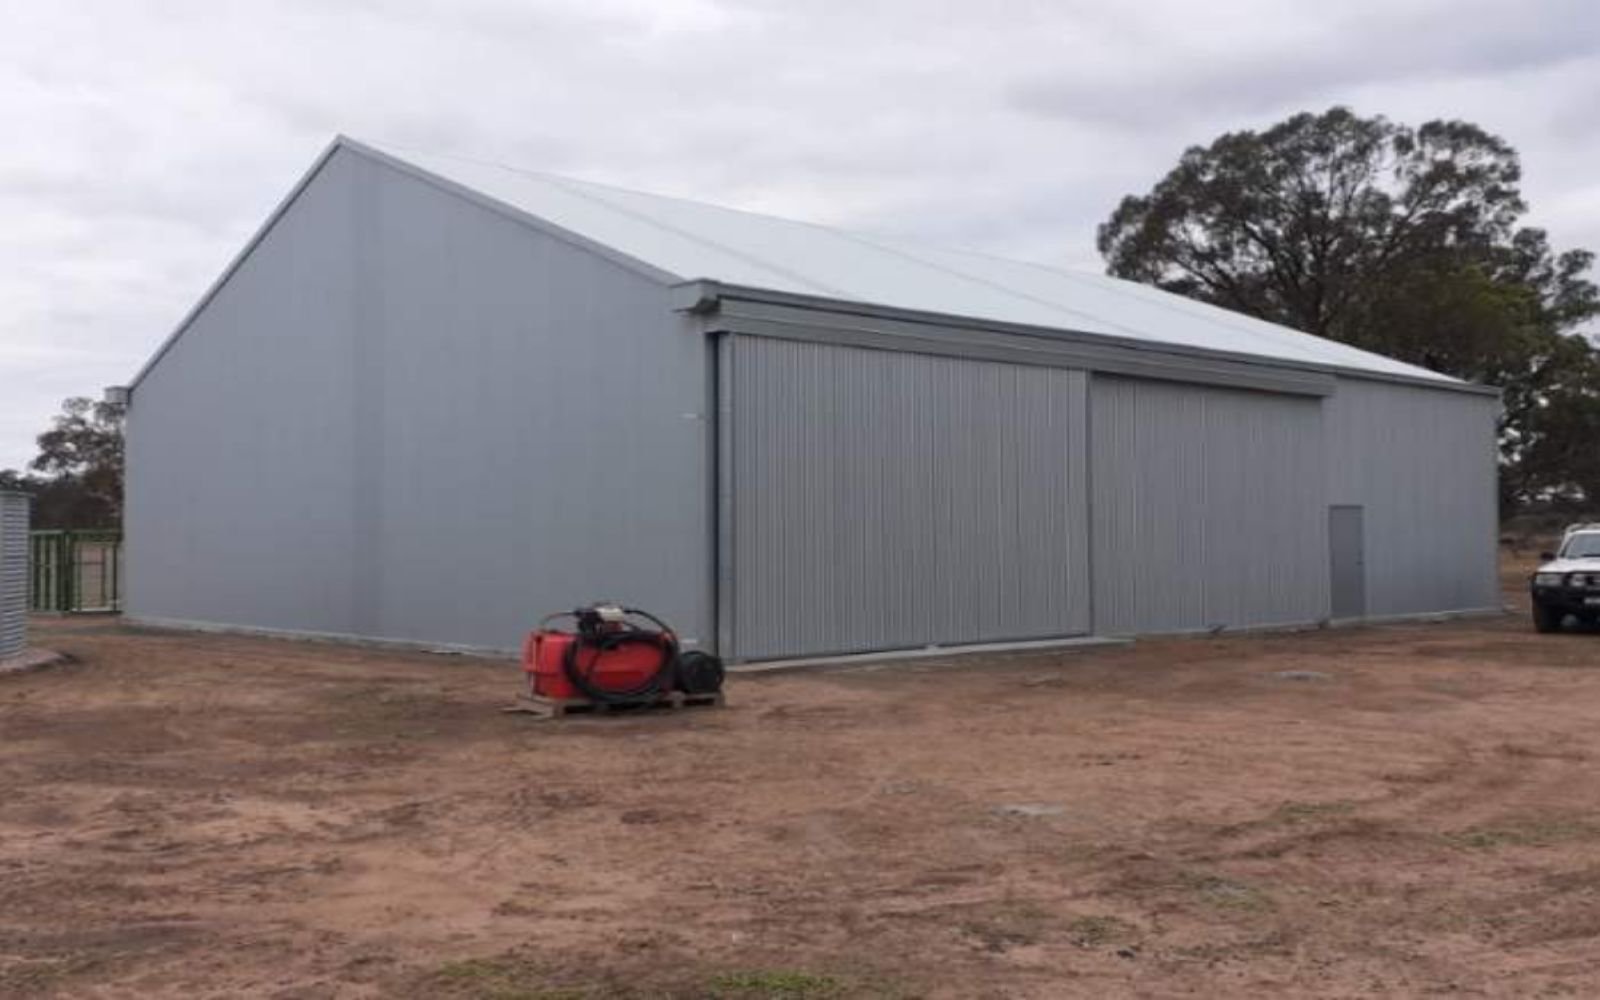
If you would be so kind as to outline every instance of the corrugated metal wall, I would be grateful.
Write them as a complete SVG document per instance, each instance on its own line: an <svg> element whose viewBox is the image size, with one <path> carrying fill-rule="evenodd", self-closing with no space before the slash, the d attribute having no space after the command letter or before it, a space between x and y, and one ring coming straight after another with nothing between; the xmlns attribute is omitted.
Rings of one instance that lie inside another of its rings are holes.
<svg viewBox="0 0 1600 1000"><path fill-rule="evenodd" d="M1327 408L1329 504L1362 505L1364 514L1367 612L1373 616L1498 607L1500 601L1497 578L1496 399L1489 397L1341 377Z"/></svg>
<svg viewBox="0 0 1600 1000"><path fill-rule="evenodd" d="M141 618L508 649L541 612L612 596L661 612L692 642L712 641L713 504L706 346L694 321L674 314L666 285L360 156L338 152L136 390L128 421L128 610ZM1493 399L1341 377L1326 404L1295 390L1327 392L1326 376L1278 378L1283 394L1094 375L1034 348L1035 366L782 339L797 323L762 314L779 336L728 336L719 576L724 654L753 658L1098 632L1123 633L1313 621L1328 615L1327 505L1363 505L1369 613L1390 614L1485 606L1495 603ZM953 327L931 350L1018 348Z"/></svg>
<svg viewBox="0 0 1600 1000"><path fill-rule="evenodd" d="M673 623L687 640L708 640L711 620L707 346L671 308L667 286L357 154L337 152L135 391L128 421L127 610L141 618L507 649L543 614L606 596L647 607Z"/></svg>
<svg viewBox="0 0 1600 1000"><path fill-rule="evenodd" d="M28 575L30 500L25 494L0 492L0 659L18 653L24 648L28 603Z"/></svg>
<svg viewBox="0 0 1600 1000"><path fill-rule="evenodd" d="M1329 587L1321 407L1317 398L1193 386L1095 375L1090 384L1092 503L1095 631L1120 634L1317 621L1327 616Z"/></svg>
<svg viewBox="0 0 1600 1000"><path fill-rule="evenodd" d="M754 658L1064 635L1088 630L1085 375L1080 371L961 360L765 338L727 338L729 434L724 469L731 479L728 586L723 610L731 619L732 656Z"/></svg>

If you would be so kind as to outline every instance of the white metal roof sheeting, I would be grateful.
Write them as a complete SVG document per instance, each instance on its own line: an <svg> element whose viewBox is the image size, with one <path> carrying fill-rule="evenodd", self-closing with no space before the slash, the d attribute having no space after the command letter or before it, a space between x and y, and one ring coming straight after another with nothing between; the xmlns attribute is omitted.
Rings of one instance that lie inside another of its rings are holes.
<svg viewBox="0 0 1600 1000"><path fill-rule="evenodd" d="M480 161L352 143L378 152L479 193L685 281L703 279L775 291L983 320L1107 335L1278 360L1462 384L1445 375L1143 285L1097 274L912 243L549 175Z"/></svg>

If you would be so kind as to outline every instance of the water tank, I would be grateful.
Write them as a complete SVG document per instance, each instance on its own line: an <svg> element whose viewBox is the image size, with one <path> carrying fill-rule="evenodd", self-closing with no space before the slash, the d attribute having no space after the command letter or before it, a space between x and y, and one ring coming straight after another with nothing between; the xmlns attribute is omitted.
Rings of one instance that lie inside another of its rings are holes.
<svg viewBox="0 0 1600 1000"><path fill-rule="evenodd" d="M21 653L24 647L28 605L28 582L30 499L27 495L13 492L0 492L0 659Z"/></svg>

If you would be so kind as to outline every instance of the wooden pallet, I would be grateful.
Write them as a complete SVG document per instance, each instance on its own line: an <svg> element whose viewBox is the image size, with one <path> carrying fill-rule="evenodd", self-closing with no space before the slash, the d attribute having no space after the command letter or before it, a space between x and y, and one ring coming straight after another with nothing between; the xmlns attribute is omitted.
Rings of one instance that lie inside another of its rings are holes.
<svg viewBox="0 0 1600 1000"><path fill-rule="evenodd" d="M515 703L503 709L504 712L531 714L544 718L559 718L569 714L604 714L616 712L635 712L665 709L676 711L684 708L722 706L725 702L722 692L708 694L688 694L681 692L667 692L652 696L618 703L596 702L586 698L550 698L528 694L519 695Z"/></svg>

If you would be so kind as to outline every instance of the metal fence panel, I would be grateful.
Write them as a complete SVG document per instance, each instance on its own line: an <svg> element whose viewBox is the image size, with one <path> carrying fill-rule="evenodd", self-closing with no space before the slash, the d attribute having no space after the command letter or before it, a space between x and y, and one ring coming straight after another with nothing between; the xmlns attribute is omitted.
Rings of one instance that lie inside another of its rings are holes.
<svg viewBox="0 0 1600 1000"><path fill-rule="evenodd" d="M33 532L28 540L31 553L28 591L30 609L37 612L65 613L115 612L121 609L121 536L118 532L99 530L54 530Z"/></svg>

